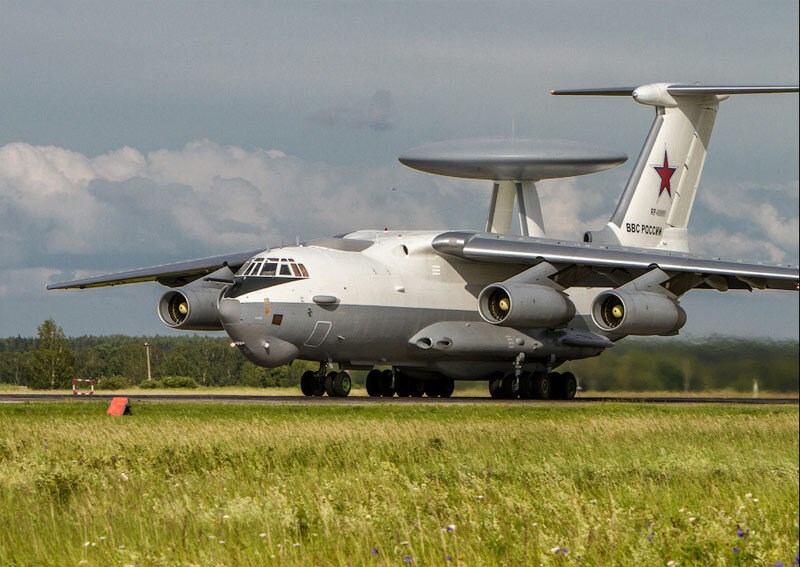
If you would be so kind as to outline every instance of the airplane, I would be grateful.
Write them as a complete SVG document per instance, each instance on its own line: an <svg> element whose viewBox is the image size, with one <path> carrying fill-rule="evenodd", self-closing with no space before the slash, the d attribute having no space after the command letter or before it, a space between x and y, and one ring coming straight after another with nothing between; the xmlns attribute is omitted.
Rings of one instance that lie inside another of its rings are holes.
<svg viewBox="0 0 800 567"><path fill-rule="evenodd" d="M579 384L574 374L555 370L566 361L596 356L626 336L675 336L688 319L679 299L692 289L798 291L798 267L703 258L690 254L688 225L719 104L735 94L798 93L798 86L709 86L696 84L656 83L633 87L552 91L552 95L623 96L655 109L655 118L613 213L603 230L586 232L580 242L547 238L536 186L538 180L591 174L625 162L626 154L591 144L526 138L484 138L439 142L414 149L398 158L405 165L428 173L491 181L492 192L485 231L449 230L360 230L289 246L228 254L47 285L47 289L88 288L153 281L170 288L158 301L157 313L168 328L192 331L225 331L244 356L257 365L275 367L302 360L320 363L318 370L303 373L300 386L305 396L347 397L352 387L348 370L368 370L365 389L371 397L450 397L456 380L485 380L492 398L574 399ZM521 234L511 234L515 202Z"/></svg>

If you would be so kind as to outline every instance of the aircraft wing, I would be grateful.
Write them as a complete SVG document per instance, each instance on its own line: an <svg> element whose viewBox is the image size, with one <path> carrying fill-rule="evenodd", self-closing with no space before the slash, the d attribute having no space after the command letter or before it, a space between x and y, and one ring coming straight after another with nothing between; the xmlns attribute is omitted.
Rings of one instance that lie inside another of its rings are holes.
<svg viewBox="0 0 800 567"><path fill-rule="evenodd" d="M263 249L251 251L235 253L154 266L116 273L69 281L47 284L46 290L77 288L81 289L154 281L169 287L180 286L227 266L235 273L248 259L263 251Z"/></svg>
<svg viewBox="0 0 800 567"><path fill-rule="evenodd" d="M551 279L563 287L578 286L619 287L657 266L671 277L664 286L678 296L694 288L716 289L720 291L731 289L771 289L797 291L800 278L797 266L769 265L698 257L683 253L650 249L580 243L488 233L446 232L436 237L433 242L434 249L443 254L480 262L528 264L533 265L547 261L559 270Z"/></svg>

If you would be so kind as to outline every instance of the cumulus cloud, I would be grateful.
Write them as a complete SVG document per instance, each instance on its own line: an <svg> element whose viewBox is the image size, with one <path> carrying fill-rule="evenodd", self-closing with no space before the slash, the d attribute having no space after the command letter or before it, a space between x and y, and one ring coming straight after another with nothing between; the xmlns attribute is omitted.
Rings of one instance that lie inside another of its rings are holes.
<svg viewBox="0 0 800 567"><path fill-rule="evenodd" d="M387 90L378 90L367 100L360 101L352 106L334 106L321 109L308 118L313 122L329 128L344 127L354 129L368 129L378 132L383 132L393 129L394 125L391 119L393 108L391 93Z"/></svg>

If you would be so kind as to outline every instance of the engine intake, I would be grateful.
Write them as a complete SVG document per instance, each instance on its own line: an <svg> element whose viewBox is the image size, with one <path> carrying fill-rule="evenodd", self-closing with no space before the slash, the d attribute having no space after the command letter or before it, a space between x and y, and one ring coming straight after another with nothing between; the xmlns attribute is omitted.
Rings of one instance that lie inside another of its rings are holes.
<svg viewBox="0 0 800 567"><path fill-rule="evenodd" d="M490 285L483 289L478 298L478 309L481 316L487 322L502 326L546 328L563 326L575 316L575 308L572 302L562 293L550 287L539 285L512 283L499 283Z"/></svg>
<svg viewBox="0 0 800 567"><path fill-rule="evenodd" d="M162 296L158 303L158 314L163 323L172 328L184 330L213 331L219 331L223 330L219 315L218 302L221 293L220 289L206 288L192 289L188 287L169 291Z"/></svg>
<svg viewBox="0 0 800 567"><path fill-rule="evenodd" d="M686 313L677 301L662 294L650 292L634 292L619 290L602 292L594 300L591 313L595 324L604 331L627 335L675 335L686 322Z"/></svg>

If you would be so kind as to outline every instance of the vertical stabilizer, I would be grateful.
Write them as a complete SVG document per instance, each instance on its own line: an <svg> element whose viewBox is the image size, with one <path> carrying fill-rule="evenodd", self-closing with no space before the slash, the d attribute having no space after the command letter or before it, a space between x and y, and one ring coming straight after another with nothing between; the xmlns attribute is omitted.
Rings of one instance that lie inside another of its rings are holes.
<svg viewBox="0 0 800 567"><path fill-rule="evenodd" d="M633 88L593 89L570 91L554 91L553 94L619 96L631 95L636 102L655 107L656 115L637 161L609 222L601 231L586 232L584 241L689 252L688 226L719 104L733 94L798 92L798 86L713 86L658 83Z"/></svg>

